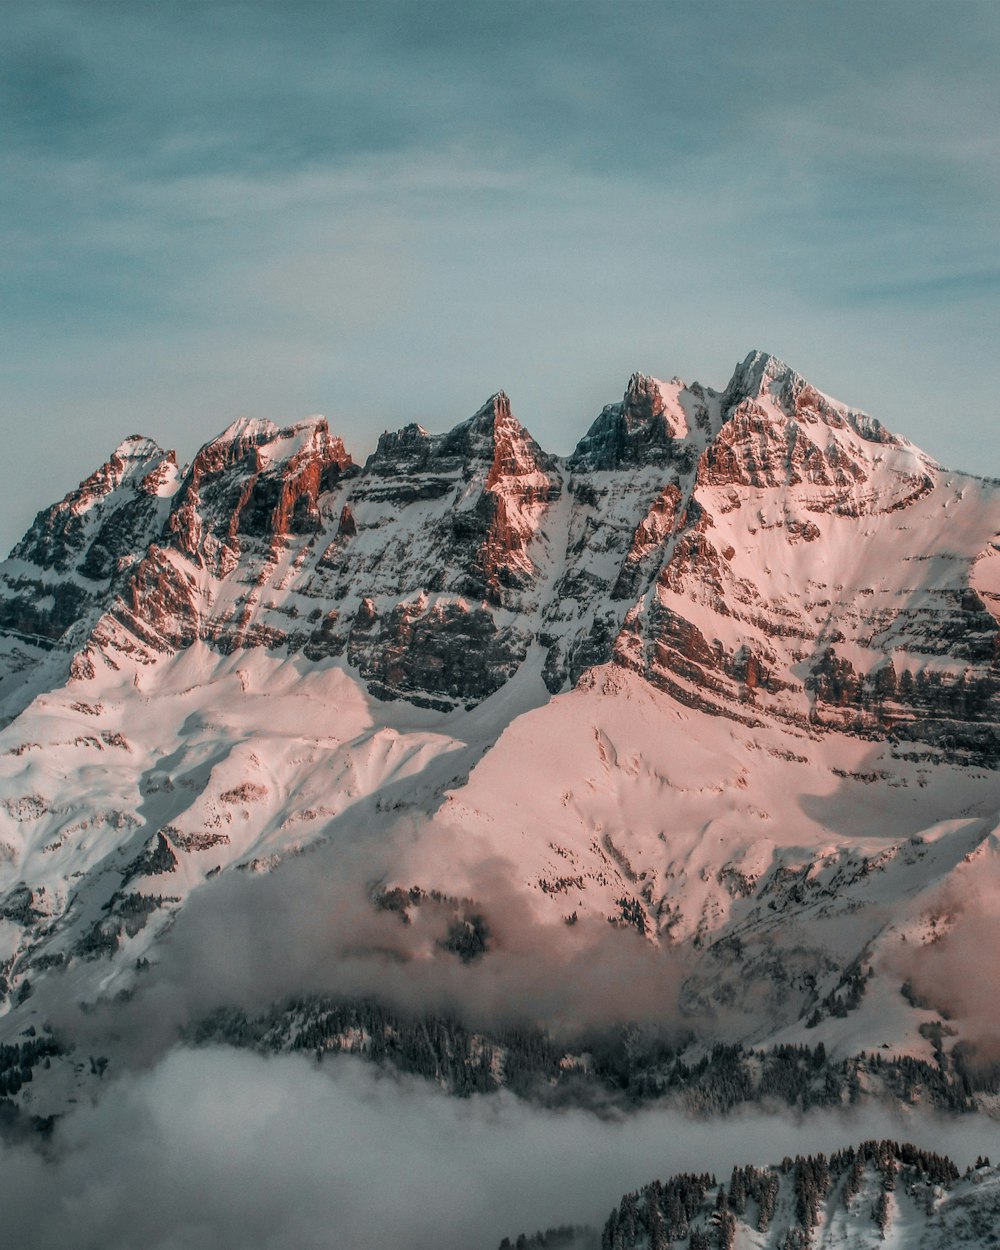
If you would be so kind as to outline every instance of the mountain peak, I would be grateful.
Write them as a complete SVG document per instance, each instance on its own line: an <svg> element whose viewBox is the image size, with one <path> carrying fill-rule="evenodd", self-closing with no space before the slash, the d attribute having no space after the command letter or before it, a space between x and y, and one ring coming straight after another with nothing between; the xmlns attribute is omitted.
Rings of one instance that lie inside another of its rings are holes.
<svg viewBox="0 0 1000 1250"><path fill-rule="evenodd" d="M295 534L315 532L321 525L318 497L333 487L343 474L354 472L353 462L339 437L331 435L325 417L312 416L284 428L261 418L240 418L198 451L167 521L167 530L176 546L188 557L207 563L218 573L235 567L241 551L239 535L270 542Z"/></svg>
<svg viewBox="0 0 1000 1250"><path fill-rule="evenodd" d="M721 398L723 414L729 414L746 400L769 404L785 416L808 420L820 420L834 428L849 428L867 442L898 446L908 445L906 441L889 431L875 418L820 391L801 375L777 357L760 350L754 350L738 365Z"/></svg>
<svg viewBox="0 0 1000 1250"><path fill-rule="evenodd" d="M624 397L624 402L645 396L656 390L659 385L657 379L640 371L634 371L628 381Z"/></svg>
<svg viewBox="0 0 1000 1250"><path fill-rule="evenodd" d="M636 370L630 377L622 401L605 408L581 440L571 458L574 466L607 469L626 463L635 463L669 458L672 440L685 437L688 432L687 418L677 396L684 386L679 380L666 383Z"/></svg>
<svg viewBox="0 0 1000 1250"><path fill-rule="evenodd" d="M688 432L686 419L682 410L676 402L676 394L684 386L677 378L671 383L666 383L652 376L636 371L631 375L621 405L623 415L629 424L630 429L641 428L649 432L652 424L659 422L669 437L682 437Z"/></svg>
<svg viewBox="0 0 1000 1250"><path fill-rule="evenodd" d="M277 434L278 428L274 422L266 418L240 417L231 422L221 433L207 443L205 447L220 447L241 444L250 445L266 441Z"/></svg>
<svg viewBox="0 0 1000 1250"><path fill-rule="evenodd" d="M249 458L252 471L272 471L313 452L325 460L337 460L343 468L350 460L339 437L331 435L326 418L320 415L314 415L282 427L267 418L239 417L219 435L207 443L199 450L192 467L196 479L235 465Z"/></svg>
<svg viewBox="0 0 1000 1250"><path fill-rule="evenodd" d="M471 426L486 428L486 426L496 422L514 420L511 409L510 401L505 391L501 390L495 393L469 418L458 427Z"/></svg>
<svg viewBox="0 0 1000 1250"><path fill-rule="evenodd" d="M493 461L501 447L522 446L529 457L537 463L548 458L527 430L513 414L508 396L501 390L492 395L472 416L461 422L441 437L440 454L447 456L458 455L468 459Z"/></svg>
<svg viewBox="0 0 1000 1250"><path fill-rule="evenodd" d="M166 459L171 459L174 454L165 452L153 439L143 435L131 435L118 444L108 459L49 511L63 511L69 514L83 514L128 482L138 483L147 471Z"/></svg>
<svg viewBox="0 0 1000 1250"><path fill-rule="evenodd" d="M163 455L163 450L154 439L142 434L133 434L122 440L114 450L108 460L117 458L123 461L139 461L143 463Z"/></svg>
<svg viewBox="0 0 1000 1250"><path fill-rule="evenodd" d="M746 398L757 399L772 395L776 397L783 395L797 385L805 385L805 380L778 357L756 348L737 366L724 392L728 404L735 404Z"/></svg>

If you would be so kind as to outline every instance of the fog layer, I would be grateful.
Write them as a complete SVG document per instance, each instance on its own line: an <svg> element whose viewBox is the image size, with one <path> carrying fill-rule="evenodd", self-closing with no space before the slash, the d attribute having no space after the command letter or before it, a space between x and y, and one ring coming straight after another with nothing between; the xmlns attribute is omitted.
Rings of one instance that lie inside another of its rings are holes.
<svg viewBox="0 0 1000 1250"><path fill-rule="evenodd" d="M394 1247L400 1250L492 1250L503 1236L568 1221L602 1221L624 1191L679 1170L713 1170L723 1177L734 1163L778 1161L788 1152L830 1150L873 1135L901 1137L954 1154L961 1165L995 1145L995 1124L973 1117L948 1122L926 1114L897 1118L878 1110L857 1118L823 1113L797 1120L759 1115L693 1122L674 1111L650 1109L611 1122L582 1111L545 1111L506 1095L457 1100L424 1083L390 1077L346 1056L319 1065L301 1056L267 1058L223 1048L174 1050L148 1072L128 1074L106 1087L99 1103L75 1109L55 1130L49 1162L24 1145L0 1151L0 1192L7 1243L29 1250L69 1246L122 1250L309 1250L313 1247Z"/></svg>

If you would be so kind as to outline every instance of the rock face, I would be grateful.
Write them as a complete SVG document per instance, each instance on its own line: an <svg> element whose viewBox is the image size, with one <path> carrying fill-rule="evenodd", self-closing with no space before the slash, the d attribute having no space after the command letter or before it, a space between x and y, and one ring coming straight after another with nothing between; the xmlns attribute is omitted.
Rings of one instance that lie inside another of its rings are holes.
<svg viewBox="0 0 1000 1250"><path fill-rule="evenodd" d="M746 722L763 718L868 736L910 738L980 759L995 759L999 708L1000 491L986 482L945 471L868 416L829 399L771 355L753 352L722 391L634 374L620 403L606 407L565 461L545 453L515 418L502 392L447 434L433 436L414 424L384 435L362 469L319 417L282 430L268 421L241 420L203 448L185 474L150 440L130 438L75 493L40 515L0 572L0 628L24 645L82 647L75 670L86 674L97 651L154 657L203 639L227 654L253 645L299 652L312 661L345 656L379 698L403 698L443 709L488 698L518 669L533 642L545 649L544 680L553 693L575 683L587 668L610 660L638 672L687 705Z"/></svg>
<svg viewBox="0 0 1000 1250"><path fill-rule="evenodd" d="M283 429L263 420L240 420L199 451L180 488L166 528L176 548L220 577L237 568L247 539L273 544L292 536L314 533L322 527L317 500L354 467L340 439L331 437L325 419L317 418Z"/></svg>
<svg viewBox="0 0 1000 1250"><path fill-rule="evenodd" d="M162 527L178 480L174 453L161 450L151 439L136 435L124 440L101 466L64 499L39 513L27 533L0 566L0 724L7 722L34 695L34 681L43 669L56 681L64 680L70 671L91 672L87 655L75 658L90 633L128 581Z"/></svg>

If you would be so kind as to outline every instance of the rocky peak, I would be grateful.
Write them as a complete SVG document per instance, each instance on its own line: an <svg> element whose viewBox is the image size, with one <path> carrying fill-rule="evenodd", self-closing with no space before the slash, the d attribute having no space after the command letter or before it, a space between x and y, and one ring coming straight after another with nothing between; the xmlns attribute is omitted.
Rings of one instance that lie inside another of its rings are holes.
<svg viewBox="0 0 1000 1250"><path fill-rule="evenodd" d="M144 478L165 462L173 463L173 453L165 453L153 440L141 435L133 435L119 444L104 463L59 502L38 514L28 532L12 551L11 557L63 573L84 556L90 531L98 527L103 517L142 490Z"/></svg>
<svg viewBox="0 0 1000 1250"><path fill-rule="evenodd" d="M162 449L151 439L135 439L120 445L111 455L108 461L80 485L77 491L69 495L63 502L73 511L82 512L118 491L125 489L141 489L143 480L161 464L175 464L175 454Z"/></svg>
<svg viewBox="0 0 1000 1250"><path fill-rule="evenodd" d="M125 485L138 484L157 464L165 459L173 460L173 453L165 453L153 439L140 435L132 435L119 444L104 463L43 515L70 514L81 515Z"/></svg>
<svg viewBox="0 0 1000 1250"><path fill-rule="evenodd" d="M280 433L278 428L270 419L240 418L233 422L219 435L200 448L191 466L190 475L196 483L210 475L227 469L253 456L259 446L272 440Z"/></svg>
<svg viewBox="0 0 1000 1250"><path fill-rule="evenodd" d="M382 475L404 466L413 469L421 466L426 462L432 447L433 439L426 429L417 423L411 423L396 431L385 431L379 437L376 448L365 465L365 472Z"/></svg>
<svg viewBox="0 0 1000 1250"><path fill-rule="evenodd" d="M806 385L804 379L781 360L769 353L754 349L737 365L724 393L724 407L733 407L746 399L780 398L796 386Z"/></svg>
<svg viewBox="0 0 1000 1250"><path fill-rule="evenodd" d="M667 385L653 377L635 371L630 377L622 402L622 413L631 428L645 428L661 419L668 427L671 433L680 436L687 432L678 414L669 410L665 393Z"/></svg>
<svg viewBox="0 0 1000 1250"><path fill-rule="evenodd" d="M512 415L510 401L506 393L501 390L492 395L477 411L472 417L462 424L486 431L491 432L495 423L512 420Z"/></svg>
<svg viewBox="0 0 1000 1250"><path fill-rule="evenodd" d="M485 461L494 465L499 462L506 465L508 473L533 472L543 463L548 464L553 459L546 454L512 413L509 398L501 391L493 395L473 416L462 422L442 437L439 451L442 456L459 456L468 461Z"/></svg>
<svg viewBox="0 0 1000 1250"><path fill-rule="evenodd" d="M116 456L124 460L138 458L147 458L162 451L154 439L146 435L135 433L124 438L112 452L112 456Z"/></svg>
<svg viewBox="0 0 1000 1250"><path fill-rule="evenodd" d="M533 471L541 464L550 464L554 458L545 453L513 415L507 395L501 391L495 394L472 415L444 434L434 435L418 424L412 423L397 431L382 433L374 452L365 467L365 471L383 475L396 469L403 470L424 469L432 463L438 469L461 462L471 469L478 463L492 465L498 460L507 466L506 472Z"/></svg>
<svg viewBox="0 0 1000 1250"><path fill-rule="evenodd" d="M313 417L283 428L267 420L243 418L233 423L222 435L203 446L194 459L168 523L168 533L182 552L224 573L236 565L240 553L239 535L275 541L296 533L306 533L320 528L318 497L356 467L339 437L331 435L325 418Z"/></svg>
<svg viewBox="0 0 1000 1250"><path fill-rule="evenodd" d="M325 417L312 416L287 427L280 427L268 419L242 418L235 421L220 435L203 446L196 455L189 475L197 483L209 476L239 466L251 472L281 472L282 467L309 457L335 460L345 465L350 459L340 438L331 435Z"/></svg>
<svg viewBox="0 0 1000 1250"><path fill-rule="evenodd" d="M543 451L523 426L512 416L506 396L501 393L495 398L492 433L493 451L492 461L486 484L487 489L492 489L506 479L542 476L552 465L554 459ZM549 488L547 482L543 494Z"/></svg>
<svg viewBox="0 0 1000 1250"><path fill-rule="evenodd" d="M80 624L90 628L115 584L160 530L168 503L156 496L169 496L174 491L175 455L165 452L151 439L135 434L118 445L105 463L57 503L37 515L30 529L11 553L11 559L0 568L0 631L46 647L65 639Z"/></svg>
<svg viewBox="0 0 1000 1250"><path fill-rule="evenodd" d="M820 392L798 373L778 358L765 352L754 350L737 367L721 398L723 414L727 417L752 413L759 419L774 416L791 419L802 425L821 423L835 430L850 430L868 442L899 446L905 445L905 441L891 434L876 419L861 411L839 402Z"/></svg>
<svg viewBox="0 0 1000 1250"><path fill-rule="evenodd" d="M467 472L471 469L473 481L482 481L481 490L467 516L461 519L459 528L478 543L474 564L482 580L481 591L491 603L504 603L509 592L521 589L533 580L536 572L529 550L547 504L559 494L559 479L552 471L555 458L545 453L512 413L508 397L501 391L491 397L473 416L443 437L441 453L461 455Z"/></svg>
<svg viewBox="0 0 1000 1250"><path fill-rule="evenodd" d="M685 438L689 432L687 420L677 396L684 386L678 379L669 384L635 371L630 378L622 402L605 407L577 447L570 459L573 469L611 469L621 465L669 461L672 457L674 440Z"/></svg>
<svg viewBox="0 0 1000 1250"><path fill-rule="evenodd" d="M722 397L723 412L730 416L751 412L810 421L823 420L834 426L845 426L846 408L819 392L800 375L775 356L755 349L738 365Z"/></svg>

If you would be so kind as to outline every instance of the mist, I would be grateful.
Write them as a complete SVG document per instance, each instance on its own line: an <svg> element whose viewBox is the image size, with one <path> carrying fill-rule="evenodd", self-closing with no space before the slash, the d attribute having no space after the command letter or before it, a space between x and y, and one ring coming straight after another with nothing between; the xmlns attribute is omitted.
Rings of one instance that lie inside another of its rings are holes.
<svg viewBox="0 0 1000 1250"><path fill-rule="evenodd" d="M194 892L156 947L155 962L138 977L127 1001L116 995L82 1012L67 977L52 973L35 991L40 1015L60 1033L112 1057L115 1066L152 1064L190 1028L221 1007L254 1014L300 996L372 997L398 1010L454 1016L472 1028L491 1029L510 1024L544 1027L552 1035L565 1036L622 1022L653 1024L666 1038L690 1034L694 1023L677 1006L690 954L653 945L630 927L618 928L601 919L582 917L574 924L540 922L511 883L512 866L499 862L485 864L475 886L476 898L458 903L425 897L404 916L372 903L381 864L370 847L325 846L288 860L266 875L230 873ZM443 947L456 920L456 914L481 916L488 932L486 953L466 960Z"/></svg>
<svg viewBox="0 0 1000 1250"><path fill-rule="evenodd" d="M1000 1000L1000 967L996 954L1000 944L1000 859L990 838L973 861L966 862L959 878L948 881L925 910L931 919L931 934L923 944L907 943L897 948L895 966L910 982L918 998L940 1012L964 1041L973 1047L977 1058L987 1063L1000 1062L997 1005Z"/></svg>
<svg viewBox="0 0 1000 1250"><path fill-rule="evenodd" d="M724 1178L735 1163L778 1161L788 1153L836 1149L876 1135L903 1138L952 1155L960 1167L996 1145L996 1124L976 1116L947 1121L927 1113L810 1114L800 1118L754 1114L697 1122L673 1110L652 1108L610 1120L579 1110L542 1109L505 1094L461 1100L446 1096L428 1083L380 1073L359 1060L339 1056L320 1065L302 1056L265 1057L223 1048L176 1048L148 1071L125 1074L105 1087L99 1102L77 1108L56 1126L47 1161L27 1145L0 1150L0 1189L7 1242L27 1250L64 1246L159 1250L277 1250L281 1248L392 1246L402 1250L493 1250L503 1236L574 1221L601 1224L624 1191L683 1170L709 1170Z"/></svg>

